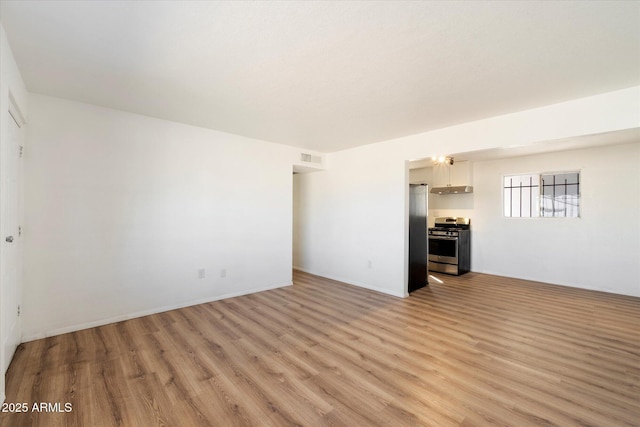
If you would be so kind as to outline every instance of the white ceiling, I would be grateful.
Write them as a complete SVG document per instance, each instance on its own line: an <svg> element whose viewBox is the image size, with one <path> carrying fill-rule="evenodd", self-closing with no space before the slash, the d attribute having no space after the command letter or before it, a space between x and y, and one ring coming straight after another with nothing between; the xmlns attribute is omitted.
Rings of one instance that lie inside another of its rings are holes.
<svg viewBox="0 0 640 427"><path fill-rule="evenodd" d="M28 90L319 151L330 152L483 118L640 85L640 1L628 1L382 2L340 2L84 1L0 1L1 18Z"/></svg>

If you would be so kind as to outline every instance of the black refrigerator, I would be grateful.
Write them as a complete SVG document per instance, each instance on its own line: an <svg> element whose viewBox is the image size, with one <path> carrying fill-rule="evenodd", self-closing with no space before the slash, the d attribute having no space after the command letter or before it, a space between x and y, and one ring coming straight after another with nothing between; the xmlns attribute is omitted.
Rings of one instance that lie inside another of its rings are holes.
<svg viewBox="0 0 640 427"><path fill-rule="evenodd" d="M427 213L428 196L427 185L421 184L410 184L409 199L409 228L408 291L410 293L427 285L428 283L428 270L427 266L428 254Z"/></svg>

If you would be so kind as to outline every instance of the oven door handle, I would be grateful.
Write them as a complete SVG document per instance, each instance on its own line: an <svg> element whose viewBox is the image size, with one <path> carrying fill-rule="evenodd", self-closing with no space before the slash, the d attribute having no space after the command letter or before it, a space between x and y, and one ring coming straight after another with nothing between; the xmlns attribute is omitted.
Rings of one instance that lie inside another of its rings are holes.
<svg viewBox="0 0 640 427"><path fill-rule="evenodd" d="M429 239L447 240L458 240L458 237L439 236L437 236L429 235Z"/></svg>

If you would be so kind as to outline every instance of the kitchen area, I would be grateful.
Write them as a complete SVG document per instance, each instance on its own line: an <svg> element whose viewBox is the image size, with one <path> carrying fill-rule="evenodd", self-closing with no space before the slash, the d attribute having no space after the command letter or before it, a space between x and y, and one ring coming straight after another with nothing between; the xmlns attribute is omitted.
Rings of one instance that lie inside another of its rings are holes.
<svg viewBox="0 0 640 427"><path fill-rule="evenodd" d="M638 208L639 198L632 195L627 186L633 184L637 190L637 173L640 156L640 144L637 131L631 130L594 136L588 139L555 141L551 144L540 143L534 146L451 154L454 159L453 165L440 164L429 158L409 162L409 184L428 184L428 228L436 228L436 218L469 218L470 256L470 271L538 281L546 283L638 296L638 257L640 246L637 221L631 222L633 231L612 235L605 225L612 216L623 217L630 211ZM506 176L535 173L547 174L568 171L580 171L580 213L578 217L509 217L504 210L505 191L504 180ZM431 192L434 188L447 187L450 182L451 186L472 186L472 192L441 194ZM428 274L446 281L448 275L435 271L432 265ZM611 267L603 270L603 264Z"/></svg>
<svg viewBox="0 0 640 427"><path fill-rule="evenodd" d="M455 157L450 157L452 164L447 163L447 156L443 162L431 158L410 162L409 168L410 175L409 180L411 184L425 184L429 185L428 202L428 228L435 227L435 219L439 217L458 217L471 218L474 210L473 161L459 160ZM457 193L443 191L448 188L459 189ZM466 193L461 189L467 188Z"/></svg>
<svg viewBox="0 0 640 427"><path fill-rule="evenodd" d="M410 268L409 292L421 287L411 273L419 274L428 269L428 274L437 273L460 275L471 271L471 221L474 205L472 161L457 161L451 155L410 162L411 205L426 206L426 228L418 228L414 226L423 218L410 220L410 261L412 252L421 257L427 254L428 266L424 266L422 271L417 267ZM415 244L416 239L421 242L425 234L424 240L429 244L420 251ZM424 209L410 208L412 215ZM416 188L424 187L421 192L416 193Z"/></svg>

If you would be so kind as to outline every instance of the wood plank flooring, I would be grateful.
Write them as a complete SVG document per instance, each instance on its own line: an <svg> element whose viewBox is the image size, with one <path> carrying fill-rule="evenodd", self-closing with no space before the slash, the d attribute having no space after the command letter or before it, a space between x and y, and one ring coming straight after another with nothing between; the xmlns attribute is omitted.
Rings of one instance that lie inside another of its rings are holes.
<svg viewBox="0 0 640 427"><path fill-rule="evenodd" d="M493 426L640 426L640 298L622 296L473 273L458 277L439 275L444 284L434 282L403 300L300 272L294 272L294 286L172 311L23 344L19 348L7 376L7 403L28 403L27 413L0 413L0 426L328 426ZM33 403L52 403L49 412L32 411ZM71 403L71 412L65 412L65 403Z"/></svg>

